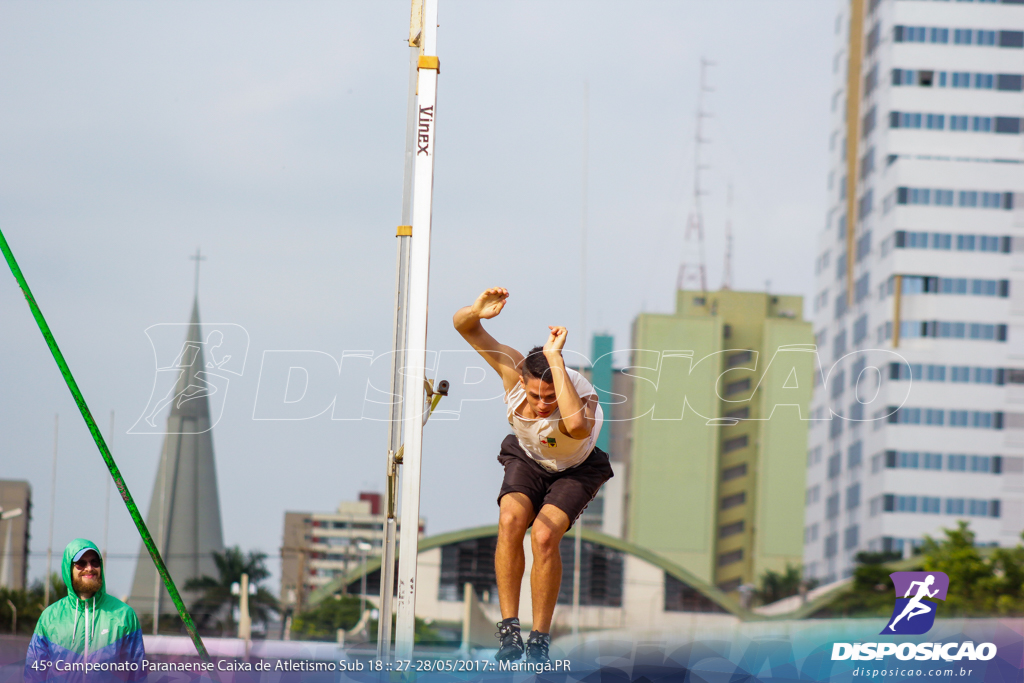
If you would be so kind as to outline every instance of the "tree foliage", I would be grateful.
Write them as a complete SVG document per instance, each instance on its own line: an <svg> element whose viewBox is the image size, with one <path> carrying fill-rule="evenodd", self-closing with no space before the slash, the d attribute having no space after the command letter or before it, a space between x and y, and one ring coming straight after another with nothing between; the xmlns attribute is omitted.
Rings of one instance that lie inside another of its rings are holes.
<svg viewBox="0 0 1024 683"><path fill-rule="evenodd" d="M1024 616L1024 547L1020 544L1012 548L979 548L975 543L975 536L966 521L959 521L956 529L944 529L944 538L936 539L926 536L912 566L899 566L902 571L942 571L949 577L949 590L941 608L940 616ZM860 553L857 557L858 565L855 569L851 589L835 598L814 615L819 617L836 616L864 617L871 616L888 616L892 612L895 594L890 576L896 569L888 563L902 559L900 553Z"/></svg>
<svg viewBox="0 0 1024 683"><path fill-rule="evenodd" d="M233 610L239 598L231 594L231 584L240 582L242 573L248 574L250 584L257 587L256 595L249 595L249 611L253 622L266 624L273 612L279 612L279 604L275 597L259 584L271 575L265 566L266 554L259 551L251 551L245 554L237 546L225 549L223 553L213 552L212 556L217 568L217 578L204 576L187 580L184 590L199 592L199 597L191 604L190 612L200 628L206 630L214 630L221 635L231 636L236 632Z"/></svg>
<svg viewBox="0 0 1024 683"><path fill-rule="evenodd" d="M761 578L761 588L754 590L754 596L760 604L770 604L784 598L798 594L802 580L800 567L792 565L787 565L785 571L781 573L770 570L765 571ZM810 580L807 585L808 590L813 589L817 584L817 580Z"/></svg>
<svg viewBox="0 0 1024 683"><path fill-rule="evenodd" d="M894 592L889 574L894 570L885 563L901 559L900 553L882 552L860 552L856 557L858 565L855 569L851 589L838 597L814 615L820 617L877 616L887 616L892 612Z"/></svg>
<svg viewBox="0 0 1024 683"><path fill-rule="evenodd" d="M923 546L922 570L946 572L950 582L948 594L942 608L942 614L963 616L1024 615L1024 546L1019 544L1013 548L997 548L984 557L975 544L975 534L970 531L966 522L960 521L957 529L945 529L946 540L938 541L927 537Z"/></svg>
<svg viewBox="0 0 1024 683"><path fill-rule="evenodd" d="M27 589L13 589L0 587L0 633L11 633L14 615L11 608L12 603L17 613L17 634L31 634L34 630L37 621L45 607L43 603L44 595L44 585L41 580L37 580ZM67 588L59 574L55 573L51 575L50 604L67 595Z"/></svg>
<svg viewBox="0 0 1024 683"><path fill-rule="evenodd" d="M314 606L296 615L293 620L291 630L294 639L335 641L338 629L349 631L357 625L361 617L359 610L361 598L351 595L336 595L324 599ZM442 641L441 635L421 618L415 618L414 643L436 644ZM377 638L378 619L368 619L366 637L368 641L375 642ZM392 634L395 634L395 615L392 615ZM368 603L366 608L370 609L374 606Z"/></svg>
<svg viewBox="0 0 1024 683"><path fill-rule="evenodd" d="M293 620L291 630L293 638L309 640L335 640L337 629L349 630L357 624L360 618L360 597L349 595L336 595L322 600L315 606L296 615Z"/></svg>

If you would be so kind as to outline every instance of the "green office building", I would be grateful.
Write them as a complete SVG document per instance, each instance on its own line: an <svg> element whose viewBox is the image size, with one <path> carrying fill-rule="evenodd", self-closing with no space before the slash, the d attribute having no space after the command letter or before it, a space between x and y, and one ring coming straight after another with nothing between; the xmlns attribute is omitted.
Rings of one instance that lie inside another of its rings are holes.
<svg viewBox="0 0 1024 683"><path fill-rule="evenodd" d="M705 293L679 290L675 314L643 313L634 320L631 367L622 371L633 375L631 437L625 523L627 540L653 550L727 592L745 584L758 584L765 570L784 571L788 563L800 567L802 556L808 407L817 366L811 324L802 320L803 297L724 290Z"/></svg>

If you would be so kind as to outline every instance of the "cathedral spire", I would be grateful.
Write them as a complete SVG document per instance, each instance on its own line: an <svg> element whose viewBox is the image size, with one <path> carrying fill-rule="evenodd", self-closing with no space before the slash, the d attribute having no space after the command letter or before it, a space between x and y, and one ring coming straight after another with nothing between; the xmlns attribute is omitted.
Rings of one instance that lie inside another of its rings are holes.
<svg viewBox="0 0 1024 683"><path fill-rule="evenodd" d="M208 396L227 389L208 373L208 358L215 362L216 350L223 338L217 329L204 339L200 322L197 290L186 337L174 365L179 374L173 390L163 407L170 404L163 445L147 516L147 524L176 584L182 587L189 579L217 575L212 553L224 549ZM172 613L174 609L151 560L143 548L139 555L129 602L140 615ZM197 249L196 287L198 287L198 260L202 258Z"/></svg>

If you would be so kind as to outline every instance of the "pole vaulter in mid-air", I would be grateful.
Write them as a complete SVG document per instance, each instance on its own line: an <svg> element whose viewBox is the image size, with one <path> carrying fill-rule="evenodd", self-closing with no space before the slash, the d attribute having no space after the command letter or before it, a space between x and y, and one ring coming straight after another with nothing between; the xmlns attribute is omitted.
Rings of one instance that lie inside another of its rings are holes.
<svg viewBox="0 0 1024 683"><path fill-rule="evenodd" d="M567 336L567 328L550 326L547 341L524 356L516 350L498 342L481 326L481 320L495 318L507 303L509 292L501 287L485 290L472 305L459 309L453 320L456 329L501 377L505 391L506 415L513 432L503 440L498 457L506 472L498 497L500 512L495 568L502 619L498 624L500 644L497 660L519 660L525 654L527 663L549 662L550 626L561 583L562 566L559 548L562 537L613 473L606 453L595 446L604 419L595 389L579 372L565 367L562 352ZM530 526L533 563L531 574L533 629L524 646L520 632L519 615L520 589L525 568L524 537Z"/></svg>

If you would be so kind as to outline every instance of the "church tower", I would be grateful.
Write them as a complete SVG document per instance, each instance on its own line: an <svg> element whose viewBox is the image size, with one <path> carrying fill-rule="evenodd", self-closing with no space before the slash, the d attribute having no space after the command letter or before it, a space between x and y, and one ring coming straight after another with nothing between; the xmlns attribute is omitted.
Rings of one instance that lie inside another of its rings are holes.
<svg viewBox="0 0 1024 683"><path fill-rule="evenodd" d="M205 575L217 578L217 569L211 554L224 549L208 395L218 391L207 376L207 365L196 297L185 342L175 364L180 373L173 392L167 396L170 408L160 460L146 521L153 538L179 591L188 603L190 598L183 589L187 580ZM146 549L141 544L129 602L139 615L174 614L175 609ZM166 403L153 410L160 411Z"/></svg>

